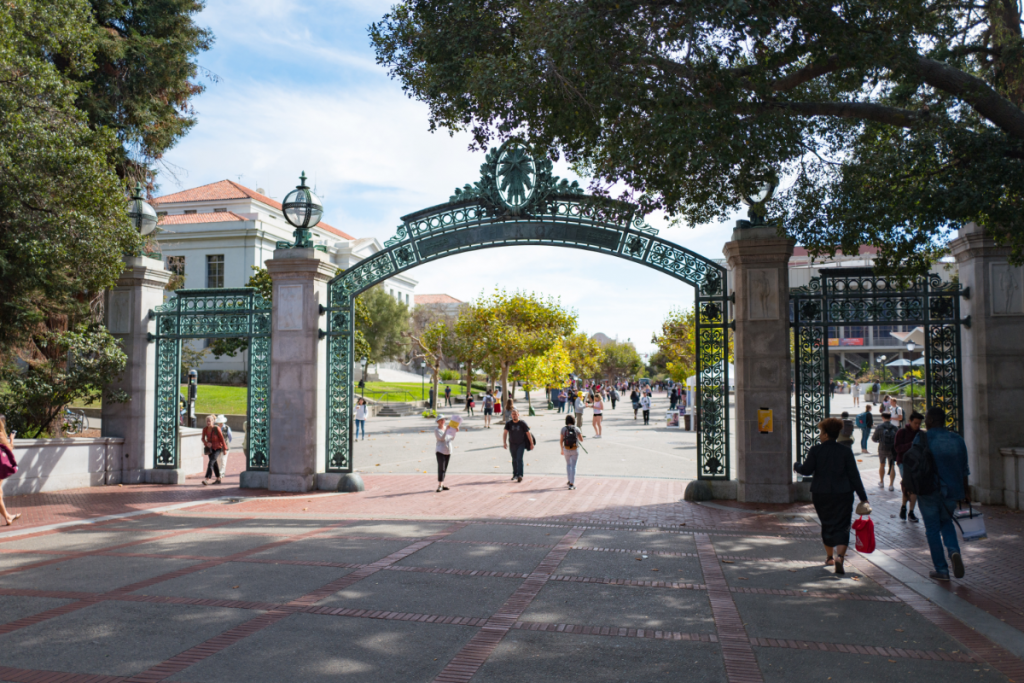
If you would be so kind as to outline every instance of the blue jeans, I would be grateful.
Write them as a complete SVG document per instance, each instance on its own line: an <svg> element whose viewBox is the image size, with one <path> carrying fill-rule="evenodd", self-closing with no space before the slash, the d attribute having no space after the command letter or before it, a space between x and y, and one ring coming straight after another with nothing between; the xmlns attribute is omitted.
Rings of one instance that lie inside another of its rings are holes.
<svg viewBox="0 0 1024 683"><path fill-rule="evenodd" d="M564 412L565 408L565 401L559 401L557 402L558 408L557 412L560 413Z"/></svg>
<svg viewBox="0 0 1024 683"><path fill-rule="evenodd" d="M924 521L926 536L935 570L940 573L949 574L949 568L943 546L949 554L960 552L956 529L952 516L957 506L957 501L944 497L939 490L931 494L918 496L918 508Z"/></svg>
<svg viewBox="0 0 1024 683"><path fill-rule="evenodd" d="M509 449L512 457L513 473L513 477L524 477L524 466L523 461L525 449L525 444L521 444L517 445L513 444L509 444Z"/></svg>
<svg viewBox="0 0 1024 683"><path fill-rule="evenodd" d="M871 432L871 428L861 428L861 447L862 451L867 451L868 447L868 440Z"/></svg>
<svg viewBox="0 0 1024 683"><path fill-rule="evenodd" d="M566 460L567 474L567 479L569 484L574 484L575 480L578 457L578 447L577 449L564 452L563 454Z"/></svg>
<svg viewBox="0 0 1024 683"><path fill-rule="evenodd" d="M363 437L365 437L365 420L354 419L355 427L355 434L354 438L359 438L360 432L361 432Z"/></svg>

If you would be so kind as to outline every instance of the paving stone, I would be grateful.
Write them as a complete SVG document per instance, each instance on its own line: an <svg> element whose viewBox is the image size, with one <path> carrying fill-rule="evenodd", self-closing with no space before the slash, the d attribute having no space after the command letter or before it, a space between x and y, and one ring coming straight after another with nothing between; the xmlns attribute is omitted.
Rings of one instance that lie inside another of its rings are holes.
<svg viewBox="0 0 1024 683"><path fill-rule="evenodd" d="M0 587L39 590L57 590L101 593L165 574L196 564L195 560L161 559L130 557L85 556L0 577Z"/></svg>
<svg viewBox="0 0 1024 683"><path fill-rule="evenodd" d="M454 616L488 617L496 612L507 599L524 581L520 578L482 577L400 571L381 571L318 603L318 606L370 609L397 612Z"/></svg>
<svg viewBox="0 0 1024 683"><path fill-rule="evenodd" d="M220 608L118 602L110 601L96 604L0 636L0 666L79 673L129 676L149 668L171 657L253 617L253 611Z"/></svg>
<svg viewBox="0 0 1024 683"><path fill-rule="evenodd" d="M239 535L221 534L199 531L199 532L170 537L132 547L131 553L181 555L220 558L268 544L284 540L279 537L259 535Z"/></svg>
<svg viewBox="0 0 1024 683"><path fill-rule="evenodd" d="M847 564L847 574L838 577L830 567L791 562L766 562L754 560L737 560L732 564L723 563L723 572L729 585L742 588L756 588L837 593L841 594L892 597L890 592L869 578L858 573L855 566Z"/></svg>
<svg viewBox="0 0 1024 683"><path fill-rule="evenodd" d="M678 683L683 680L689 683L723 683L727 680L720 647L716 644L692 642L676 642L643 638L603 637L514 630L505 637L488 660L472 679L473 683L521 683L525 681L552 682L578 681L620 683Z"/></svg>
<svg viewBox="0 0 1024 683"><path fill-rule="evenodd" d="M350 539L331 536L318 535L313 537L278 546L251 556L256 559L282 559L339 563L368 564L381 559L410 545L412 541L406 540L386 541L367 539Z"/></svg>
<svg viewBox="0 0 1024 683"><path fill-rule="evenodd" d="M760 536L729 536L711 535L711 540L716 552L720 556L738 555L748 557L773 558L784 558L792 560L817 561L824 561L826 555L823 545L817 541L782 537Z"/></svg>
<svg viewBox="0 0 1024 683"><path fill-rule="evenodd" d="M0 596L0 624L10 623L25 617L41 613L53 608L73 602L72 600L18 596Z"/></svg>
<svg viewBox="0 0 1024 683"><path fill-rule="evenodd" d="M709 633L715 630L709 601L706 593L702 591L576 583L549 581L522 615L521 621L572 624L590 626L612 626L674 631L689 633Z"/></svg>
<svg viewBox="0 0 1024 683"><path fill-rule="evenodd" d="M77 530L57 532L36 537L17 540L0 543L0 549L38 550L74 552L93 551L101 550L107 547L144 540L158 534L133 531L103 531L95 530L84 531Z"/></svg>
<svg viewBox="0 0 1024 683"><path fill-rule="evenodd" d="M860 655L844 653L804 651L781 648L754 647L755 653L766 683L793 683L797 681L825 681L831 683L923 683L932 681L954 683L1007 683L1008 679L991 666L979 664Z"/></svg>
<svg viewBox="0 0 1024 683"><path fill-rule="evenodd" d="M732 594L749 636L756 637L919 649L952 651L964 649L959 643L905 604L819 598L792 597L782 598L766 595Z"/></svg>
<svg viewBox="0 0 1024 683"><path fill-rule="evenodd" d="M416 521L396 521L383 520L379 521L361 521L355 524L346 525L333 531L325 532L325 535L352 536L367 536L409 538L421 538L438 533L452 524L450 522Z"/></svg>
<svg viewBox="0 0 1024 683"><path fill-rule="evenodd" d="M169 513L167 514L141 515L133 517L126 517L104 524L102 529L119 530L170 531L181 529L189 529L210 524L210 517L183 513L179 514Z"/></svg>
<svg viewBox="0 0 1024 683"><path fill-rule="evenodd" d="M353 571L349 569L272 564L234 562L222 564L142 589L139 594L184 597L188 597L282 603L301 597Z"/></svg>
<svg viewBox="0 0 1024 683"><path fill-rule="evenodd" d="M695 553L696 547L692 535L683 533L672 533L654 530L632 531L606 530L587 530L574 545L579 546L640 550Z"/></svg>
<svg viewBox="0 0 1024 683"><path fill-rule="evenodd" d="M168 680L195 683L280 683L284 681L300 681L307 683L342 681L355 683L406 682L431 681L478 630L471 627L300 614L296 614L268 627L177 674Z"/></svg>
<svg viewBox="0 0 1024 683"><path fill-rule="evenodd" d="M660 581L699 584L704 582L698 558L647 555L645 560L642 554L579 550L571 550L555 571L555 574L602 578L616 578L646 581Z"/></svg>
<svg viewBox="0 0 1024 683"><path fill-rule="evenodd" d="M6 554L0 553L0 571L12 569L37 562L56 559L53 555L20 554Z"/></svg>
<svg viewBox="0 0 1024 683"><path fill-rule="evenodd" d="M241 519L221 528L226 531L243 531L253 533L263 533L275 535L288 535L308 533L337 522L318 519L258 518L256 519Z"/></svg>
<svg viewBox="0 0 1024 683"><path fill-rule="evenodd" d="M527 573L532 572L550 551L544 548L528 548L434 543L404 559L396 564L400 565L426 567L442 567L460 569Z"/></svg>
<svg viewBox="0 0 1024 683"><path fill-rule="evenodd" d="M472 524L448 536L446 540L461 541L479 541L486 542L538 544L555 546L572 527L531 526L494 523L486 524Z"/></svg>

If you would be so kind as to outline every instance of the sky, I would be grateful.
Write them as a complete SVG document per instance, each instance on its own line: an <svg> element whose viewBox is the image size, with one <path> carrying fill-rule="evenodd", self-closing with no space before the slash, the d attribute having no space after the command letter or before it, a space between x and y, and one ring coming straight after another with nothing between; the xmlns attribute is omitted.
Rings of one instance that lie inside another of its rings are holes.
<svg viewBox="0 0 1024 683"><path fill-rule="evenodd" d="M216 81L204 80L207 90L193 101L199 123L165 157L157 194L165 194L229 178L279 200L297 183L300 171L305 171L325 203L324 221L356 237L375 237L382 242L393 235L402 215L445 202L456 187L477 181L483 154L468 151L469 136L429 131L427 106L406 97L400 86L376 63L366 28L385 14L393 3L372 0L304 0L211 0L196 20L215 34L214 48L198 57L200 66L216 75ZM497 287L526 290L560 298L562 304L578 310L580 329L633 342L642 354L655 351L651 339L670 309L692 306L693 288L652 269L609 256L565 248L517 246L452 256L408 272L418 282L417 293L444 293L468 302ZM650 216L647 222L661 230L661 236L715 260L722 258L722 247L731 234L731 224L668 228L663 216ZM563 166L556 166L556 174L586 183Z"/></svg>

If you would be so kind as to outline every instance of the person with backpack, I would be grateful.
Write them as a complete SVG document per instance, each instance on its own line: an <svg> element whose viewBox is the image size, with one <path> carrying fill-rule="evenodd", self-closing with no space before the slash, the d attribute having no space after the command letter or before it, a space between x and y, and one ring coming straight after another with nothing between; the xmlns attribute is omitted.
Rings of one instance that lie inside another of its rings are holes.
<svg viewBox="0 0 1024 683"><path fill-rule="evenodd" d="M649 425L651 402L651 396L647 393L645 393L640 399L640 406L642 410L643 418L643 425Z"/></svg>
<svg viewBox="0 0 1024 683"><path fill-rule="evenodd" d="M897 428L891 421L891 414L883 411L881 415L883 422L875 428L872 438L873 441L879 444L878 453L880 464L879 474L880 478L878 485L881 489L885 487L884 481L887 463L888 463L890 480L889 491L894 491L895 467L895 454L894 447Z"/></svg>
<svg viewBox="0 0 1024 683"><path fill-rule="evenodd" d="M569 490L575 490L575 479L580 443L584 438L581 431L575 425L575 420L573 416L569 415L565 418L565 427L562 428L560 434L560 445L562 454L565 458L567 470L567 485Z"/></svg>
<svg viewBox="0 0 1024 683"><path fill-rule="evenodd" d="M640 408L640 395L635 387L631 390L630 398L634 412L634 420L638 419L637 418L638 411Z"/></svg>
<svg viewBox="0 0 1024 683"><path fill-rule="evenodd" d="M609 399L611 403L612 409L615 410L617 402L619 401L619 396L618 391L613 386L609 394Z"/></svg>
<svg viewBox="0 0 1024 683"><path fill-rule="evenodd" d="M872 385L872 398L876 403L879 402L880 394L880 383L876 380Z"/></svg>
<svg viewBox="0 0 1024 683"><path fill-rule="evenodd" d="M901 520L917 523L919 519L915 516L914 511L917 501L916 495L908 491L904 474L904 456L911 447L919 431L924 418L920 413L913 412L907 421L906 425L897 431L894 447L896 455L896 462L901 478L902 502L899 515Z"/></svg>
<svg viewBox="0 0 1024 683"><path fill-rule="evenodd" d="M888 410L891 416L891 419L893 423L898 429L904 427L903 422L904 414L902 408L899 407L895 396L891 396L889 399Z"/></svg>
<svg viewBox="0 0 1024 683"><path fill-rule="evenodd" d="M926 431L919 432L903 458L905 481L908 491L917 495L918 506L925 524L925 533L934 567L928 577L941 581L949 581L949 568L943 546L948 553L955 578L963 578L965 571L953 516L959 501L964 500L970 504L968 477L970 473L966 446L962 437L946 428L946 412L940 407L931 407L925 414Z"/></svg>
<svg viewBox="0 0 1024 683"><path fill-rule="evenodd" d="M491 390L488 390L483 398L483 406L484 428L491 428L491 421L494 410L494 406L495 400Z"/></svg>
<svg viewBox="0 0 1024 683"><path fill-rule="evenodd" d="M861 454L868 454L868 441L873 425L872 404L867 404L864 412L860 413L857 417L855 423L856 427L861 430Z"/></svg>
<svg viewBox="0 0 1024 683"><path fill-rule="evenodd" d="M854 422L849 418L849 414L847 411L843 411L841 415L841 419L843 423L843 428L837 440L839 443L852 449L854 441L853 435L854 431Z"/></svg>
<svg viewBox="0 0 1024 683"><path fill-rule="evenodd" d="M510 450L512 458L513 470L512 480L522 483L524 474L523 456L528 445L531 449L536 445L527 422L521 421L519 411L511 407L508 412L510 419L505 425L503 436L503 448Z"/></svg>

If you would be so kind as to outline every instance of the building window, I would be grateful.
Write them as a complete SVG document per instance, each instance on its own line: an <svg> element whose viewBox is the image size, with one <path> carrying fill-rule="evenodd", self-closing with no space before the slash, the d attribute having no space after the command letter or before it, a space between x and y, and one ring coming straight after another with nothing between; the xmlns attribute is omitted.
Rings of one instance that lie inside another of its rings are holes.
<svg viewBox="0 0 1024 683"><path fill-rule="evenodd" d="M186 210L185 209L184 214L188 215L189 214L196 214L197 212L197 210Z"/></svg>
<svg viewBox="0 0 1024 683"><path fill-rule="evenodd" d="M214 208L213 212L227 212L227 209L225 208Z"/></svg>
<svg viewBox="0 0 1024 683"><path fill-rule="evenodd" d="M224 288L224 255L207 255L207 288Z"/></svg>
<svg viewBox="0 0 1024 683"><path fill-rule="evenodd" d="M165 211L158 211L157 214L158 218L161 218L167 216L167 212Z"/></svg>
<svg viewBox="0 0 1024 683"><path fill-rule="evenodd" d="M183 276L185 275L185 256L168 256L166 265L168 270L178 275Z"/></svg>
<svg viewBox="0 0 1024 683"><path fill-rule="evenodd" d="M407 293L405 296L405 302L407 306L410 304L410 295Z"/></svg>

